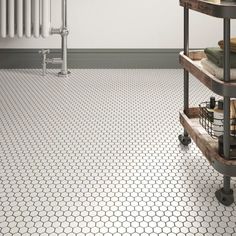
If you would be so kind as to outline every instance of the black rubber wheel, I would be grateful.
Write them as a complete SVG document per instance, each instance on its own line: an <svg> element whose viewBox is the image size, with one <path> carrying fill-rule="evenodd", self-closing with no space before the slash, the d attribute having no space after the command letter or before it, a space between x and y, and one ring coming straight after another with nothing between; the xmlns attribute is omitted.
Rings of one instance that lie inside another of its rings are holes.
<svg viewBox="0 0 236 236"><path fill-rule="evenodd" d="M229 192L226 193L223 188L215 192L215 195L218 201L222 204L226 206L230 206L234 201L234 197L232 188Z"/></svg>
<svg viewBox="0 0 236 236"><path fill-rule="evenodd" d="M179 135L178 138L181 144L185 146L188 146L191 142L191 138L189 136Z"/></svg>

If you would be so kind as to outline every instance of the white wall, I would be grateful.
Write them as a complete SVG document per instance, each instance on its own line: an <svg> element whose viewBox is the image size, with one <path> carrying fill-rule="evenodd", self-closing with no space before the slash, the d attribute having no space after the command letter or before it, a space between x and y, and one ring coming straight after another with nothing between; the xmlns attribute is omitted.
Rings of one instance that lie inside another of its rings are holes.
<svg viewBox="0 0 236 236"><path fill-rule="evenodd" d="M179 6L179 0L85 0L68 0L68 20L70 29L69 44L69 48L182 48L183 34L183 8ZM222 38L222 20L191 11L190 15L191 29L190 47L201 47L217 45L217 41ZM59 36L52 36L46 39L0 39L0 48L56 48L60 47L60 40ZM60 25L60 0L52 0L53 10L52 24L56 27Z"/></svg>

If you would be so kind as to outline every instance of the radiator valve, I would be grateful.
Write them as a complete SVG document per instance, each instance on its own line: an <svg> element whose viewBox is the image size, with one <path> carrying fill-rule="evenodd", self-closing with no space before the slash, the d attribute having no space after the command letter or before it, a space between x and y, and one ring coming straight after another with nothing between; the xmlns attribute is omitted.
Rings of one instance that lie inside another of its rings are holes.
<svg viewBox="0 0 236 236"><path fill-rule="evenodd" d="M39 51L39 54L43 55L42 56L42 66L43 76L47 75L46 74L47 66L47 56L50 52L50 50L48 49L43 49Z"/></svg>
<svg viewBox="0 0 236 236"><path fill-rule="evenodd" d="M47 58L47 56L50 52L50 50L48 49L43 49L38 52L42 55L42 66L43 76L45 76L47 72L47 64L58 64L62 65L63 61L61 58Z"/></svg>

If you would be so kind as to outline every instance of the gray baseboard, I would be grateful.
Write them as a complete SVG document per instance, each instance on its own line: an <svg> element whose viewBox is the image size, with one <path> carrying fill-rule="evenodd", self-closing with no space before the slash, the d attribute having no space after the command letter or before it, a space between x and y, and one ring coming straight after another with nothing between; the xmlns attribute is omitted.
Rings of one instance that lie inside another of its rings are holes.
<svg viewBox="0 0 236 236"><path fill-rule="evenodd" d="M68 49L68 67L71 68L141 68L180 68L178 61L178 55L181 50L179 49ZM41 68L41 58L38 53L39 49L0 49L0 69L32 68ZM60 57L60 50L54 48L51 52L50 57Z"/></svg>

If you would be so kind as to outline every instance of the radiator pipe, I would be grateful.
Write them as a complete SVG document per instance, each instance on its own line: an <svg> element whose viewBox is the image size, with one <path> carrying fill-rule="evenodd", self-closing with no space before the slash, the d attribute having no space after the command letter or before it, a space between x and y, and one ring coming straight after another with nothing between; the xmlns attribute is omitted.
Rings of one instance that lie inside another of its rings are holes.
<svg viewBox="0 0 236 236"><path fill-rule="evenodd" d="M65 76L69 74L70 72L68 71L67 62L67 39L69 32L67 26L67 0L62 0L62 27L61 31L62 43L62 65L61 72L58 74L61 76Z"/></svg>
<svg viewBox="0 0 236 236"><path fill-rule="evenodd" d="M60 76L66 76L70 74L70 73L68 70L67 50L67 39L69 32L68 28L67 27L67 0L62 0L62 23L61 28L52 28L51 30L51 34L57 34L61 35L61 60L57 60L59 59L57 58L48 59L46 54L50 53L46 50L39 51L42 53L43 57L43 75L47 74L46 73L46 68L45 68L47 64L61 64L61 71L57 74Z"/></svg>
<svg viewBox="0 0 236 236"><path fill-rule="evenodd" d="M67 0L62 0L62 28L67 28Z"/></svg>

